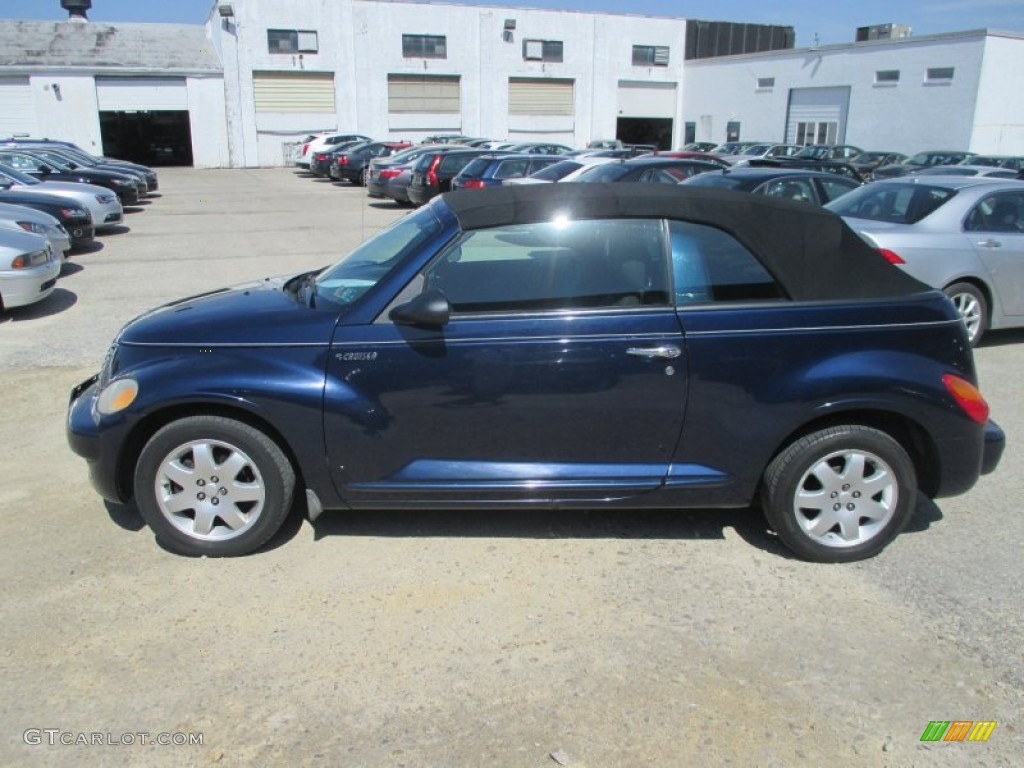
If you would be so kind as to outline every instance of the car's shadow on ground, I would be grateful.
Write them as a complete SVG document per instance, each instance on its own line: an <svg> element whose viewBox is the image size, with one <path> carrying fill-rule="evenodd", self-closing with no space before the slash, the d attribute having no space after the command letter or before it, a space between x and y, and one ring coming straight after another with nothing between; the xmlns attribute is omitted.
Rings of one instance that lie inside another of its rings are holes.
<svg viewBox="0 0 1024 768"><path fill-rule="evenodd" d="M95 240L87 244L75 247L74 247L68 252L69 256L77 256L93 254L103 250L105 246L102 242Z"/></svg>
<svg viewBox="0 0 1024 768"><path fill-rule="evenodd" d="M114 236L119 236L130 232L132 228L122 225L105 228L97 231L97 235L101 237Z"/></svg>
<svg viewBox="0 0 1024 768"><path fill-rule="evenodd" d="M369 206L378 209L391 211L404 208L409 207L407 204L399 203L395 201L373 201L368 203Z"/></svg>
<svg viewBox="0 0 1024 768"><path fill-rule="evenodd" d="M731 529L750 546L785 559L798 559L776 538L759 509L653 510L604 509L442 510L392 510L330 511L308 524L306 504L300 495L283 528L254 554L269 552L286 544L300 532L304 524L312 525L315 541L334 537L425 538L677 540L724 540L726 530ZM923 532L942 519L942 513L932 500L919 496L917 507L903 534ZM120 528L135 533L146 527L133 502L124 505L104 501L109 517ZM157 544L166 551L172 551L157 538Z"/></svg>
<svg viewBox="0 0 1024 768"><path fill-rule="evenodd" d="M0 313L0 323L29 321L53 316L65 311L76 304L78 299L74 292L58 287L46 298L28 306L11 308Z"/></svg>
<svg viewBox="0 0 1024 768"><path fill-rule="evenodd" d="M72 261L64 261L61 266L61 270L59 276L61 278L65 278L85 270L84 266Z"/></svg>
<svg viewBox="0 0 1024 768"><path fill-rule="evenodd" d="M979 347L983 349L989 347L994 347L1019 344L1024 342L1024 329L1020 328L1010 329L990 330L986 332L981 341Z"/></svg>

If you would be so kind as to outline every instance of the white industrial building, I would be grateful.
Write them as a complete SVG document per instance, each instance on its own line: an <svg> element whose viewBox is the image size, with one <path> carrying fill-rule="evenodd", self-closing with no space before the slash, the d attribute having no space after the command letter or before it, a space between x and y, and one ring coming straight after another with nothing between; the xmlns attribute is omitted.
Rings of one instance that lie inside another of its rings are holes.
<svg viewBox="0 0 1024 768"><path fill-rule="evenodd" d="M61 137L100 153L139 152L201 167L251 167L283 164L285 146L317 130L351 131L385 139L418 140L440 132L583 145L593 139L617 137L677 147L689 140L723 141L732 138L811 143L821 140L896 151L941 148L1024 155L1024 96L1015 81L1024 69L1024 35L987 30L705 58L687 58L696 23L678 18L371 0L221 0L213 3L205 25L107 24L85 21L44 22L0 21L0 134Z"/></svg>

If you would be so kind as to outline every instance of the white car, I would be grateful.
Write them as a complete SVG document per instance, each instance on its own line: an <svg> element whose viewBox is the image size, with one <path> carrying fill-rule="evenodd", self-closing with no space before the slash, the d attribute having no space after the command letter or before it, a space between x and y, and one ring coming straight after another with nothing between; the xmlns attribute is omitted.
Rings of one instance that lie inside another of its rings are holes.
<svg viewBox="0 0 1024 768"><path fill-rule="evenodd" d="M70 235L57 219L47 213L16 204L0 203L0 229L34 233L45 237L56 253L65 254L71 247Z"/></svg>
<svg viewBox="0 0 1024 768"><path fill-rule="evenodd" d="M45 237L37 234L0 229L0 310L29 305L45 298L54 290L61 267L62 259L51 247Z"/></svg>
<svg viewBox="0 0 1024 768"><path fill-rule="evenodd" d="M308 137L303 144L295 161L297 166L309 169L310 161L315 153L335 146L342 143L354 141L372 141L371 137L348 133L326 132Z"/></svg>
<svg viewBox="0 0 1024 768"><path fill-rule="evenodd" d="M87 184L51 181L43 182L3 165L0 169L0 181L10 181L18 192L61 196L74 201L87 209L91 215L96 232L111 228L122 223L124 219L123 208L116 194L103 187Z"/></svg>

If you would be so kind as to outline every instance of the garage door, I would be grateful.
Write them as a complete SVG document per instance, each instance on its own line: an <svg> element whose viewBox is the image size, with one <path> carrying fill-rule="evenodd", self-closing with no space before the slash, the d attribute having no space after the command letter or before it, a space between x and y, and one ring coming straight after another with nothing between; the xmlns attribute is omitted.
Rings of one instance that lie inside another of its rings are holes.
<svg viewBox="0 0 1024 768"><path fill-rule="evenodd" d="M574 115L574 80L559 79L509 78L509 115L547 115L570 116Z"/></svg>
<svg viewBox="0 0 1024 768"><path fill-rule="evenodd" d="M257 72L253 76L255 107L256 112L265 113L299 112L306 113L335 113L335 94L333 73Z"/></svg>
<svg viewBox="0 0 1024 768"><path fill-rule="evenodd" d="M104 78L96 77L96 86L99 111L105 112L156 111L188 111L188 98L185 78Z"/></svg>
<svg viewBox="0 0 1024 768"><path fill-rule="evenodd" d="M676 111L676 101L677 91L676 84L671 82L661 83L626 81L618 81L618 116L624 117L659 118L674 118Z"/></svg>
<svg viewBox="0 0 1024 768"><path fill-rule="evenodd" d="M835 87L833 88L815 88L791 89L790 94L787 120L786 141L803 145L819 143L844 143L850 97L850 87Z"/></svg>
<svg viewBox="0 0 1024 768"><path fill-rule="evenodd" d="M32 136L38 135L38 127L36 119L35 106L28 77L22 78L0 78L0 138L4 138L17 135Z"/></svg>

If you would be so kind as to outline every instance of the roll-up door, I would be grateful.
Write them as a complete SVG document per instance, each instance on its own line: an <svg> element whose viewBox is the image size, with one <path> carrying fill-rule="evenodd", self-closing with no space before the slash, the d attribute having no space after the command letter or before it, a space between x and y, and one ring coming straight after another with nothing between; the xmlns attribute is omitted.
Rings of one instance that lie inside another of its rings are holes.
<svg viewBox="0 0 1024 768"><path fill-rule="evenodd" d="M37 136L38 130L34 102L28 77L0 78L0 138L5 138L16 135Z"/></svg>
<svg viewBox="0 0 1024 768"><path fill-rule="evenodd" d="M674 118L676 111L677 87L675 82L652 82L618 81L618 113L620 117L663 118Z"/></svg>
<svg viewBox="0 0 1024 768"><path fill-rule="evenodd" d="M850 99L850 87L845 87L791 89L787 119L786 139L788 143L810 144L817 143L844 143Z"/></svg>
<svg viewBox="0 0 1024 768"><path fill-rule="evenodd" d="M255 108L256 113L280 113L284 112L319 113L335 113L334 73L293 72L255 72L253 76Z"/></svg>
<svg viewBox="0 0 1024 768"><path fill-rule="evenodd" d="M447 76L404 74L388 74L388 113L411 113L456 114L461 113L460 82L459 76Z"/></svg>
<svg viewBox="0 0 1024 768"><path fill-rule="evenodd" d="M572 116L574 112L574 80L568 79L509 78L509 115L545 115Z"/></svg>
<svg viewBox="0 0 1024 768"><path fill-rule="evenodd" d="M163 111L188 111L188 96L185 78L114 78L96 77L97 102L100 112Z"/></svg>

